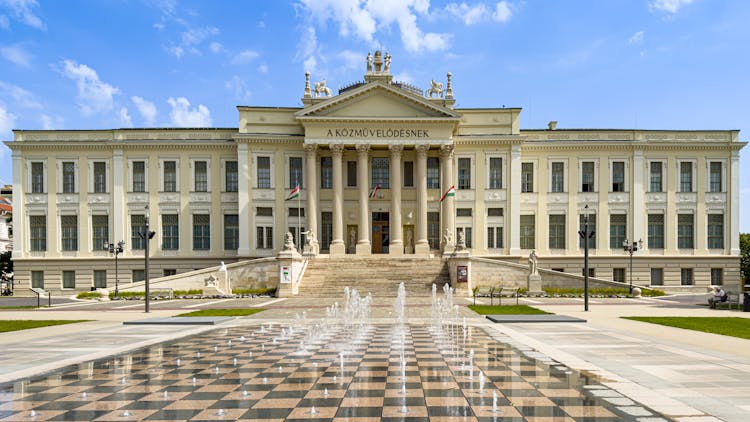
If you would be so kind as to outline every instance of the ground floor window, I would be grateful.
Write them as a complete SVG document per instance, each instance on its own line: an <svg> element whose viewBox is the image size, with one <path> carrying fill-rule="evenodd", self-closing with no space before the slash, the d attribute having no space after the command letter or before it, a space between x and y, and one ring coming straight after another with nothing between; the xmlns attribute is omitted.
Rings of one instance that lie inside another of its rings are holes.
<svg viewBox="0 0 750 422"><path fill-rule="evenodd" d="M304 246L306 239L304 232L307 230L303 227L305 226L299 228L295 226L288 227L288 232L292 234L293 240L296 248L298 249Z"/></svg>
<svg viewBox="0 0 750 422"><path fill-rule="evenodd" d="M145 271L141 269L136 269L138 270L132 270L132 279L131 277L132 282L137 282L146 280L145 279Z"/></svg>
<svg viewBox="0 0 750 422"><path fill-rule="evenodd" d="M239 220L237 214L225 214L224 217L224 250L237 250L239 247Z"/></svg>
<svg viewBox="0 0 750 422"><path fill-rule="evenodd" d="M652 285L663 285L663 269L661 268L651 268L651 272L650 283Z"/></svg>
<svg viewBox="0 0 750 422"><path fill-rule="evenodd" d="M94 270L94 287L97 288L106 288L107 286L107 277L106 270Z"/></svg>
<svg viewBox="0 0 750 422"><path fill-rule="evenodd" d="M43 289L44 287L44 272L42 271L32 271L31 274L31 286L32 288L36 288Z"/></svg>
<svg viewBox="0 0 750 422"><path fill-rule="evenodd" d="M721 268L711 268L711 285L723 285L723 269Z"/></svg>
<svg viewBox="0 0 750 422"><path fill-rule="evenodd" d="M520 215L520 245L521 249L535 249L535 215Z"/></svg>
<svg viewBox="0 0 750 422"><path fill-rule="evenodd" d="M163 275L164 277L176 275L177 273L176 269L164 269L163 271Z"/></svg>
<svg viewBox="0 0 750 422"><path fill-rule="evenodd" d="M693 269L691 268L682 268L681 271L681 285L693 285Z"/></svg>
<svg viewBox="0 0 750 422"><path fill-rule="evenodd" d="M625 273L625 268L613 268L613 280L619 282L624 283L626 278Z"/></svg>
<svg viewBox="0 0 750 422"><path fill-rule="evenodd" d="M61 286L65 289L74 289L75 287L75 271L62 271L63 286Z"/></svg>
<svg viewBox="0 0 750 422"><path fill-rule="evenodd" d="M193 250L210 250L210 215L206 214L193 214Z"/></svg>
<svg viewBox="0 0 750 422"><path fill-rule="evenodd" d="M332 225L333 221L332 212L321 212L321 228L320 247L322 251L330 251L330 244L332 240Z"/></svg>
<svg viewBox="0 0 750 422"><path fill-rule="evenodd" d="M428 242L431 249L435 250L440 248L440 212L428 212L427 215Z"/></svg>
<svg viewBox="0 0 750 422"><path fill-rule="evenodd" d="M256 226L256 245L257 249L273 249L273 227L269 226Z"/></svg>
<svg viewBox="0 0 750 422"><path fill-rule="evenodd" d="M595 269L593 268L589 268L588 271L589 272L588 276L591 277L595 277ZM585 275L585 271L583 268L581 273L584 277Z"/></svg>
<svg viewBox="0 0 750 422"><path fill-rule="evenodd" d="M459 236L459 234L463 235L464 239L465 245L468 249L472 247L472 228L470 227L457 227L456 230L456 239L458 242Z"/></svg>
<svg viewBox="0 0 750 422"><path fill-rule="evenodd" d="M493 226L487 226L487 249L499 249L504 247L504 241L503 227Z"/></svg>

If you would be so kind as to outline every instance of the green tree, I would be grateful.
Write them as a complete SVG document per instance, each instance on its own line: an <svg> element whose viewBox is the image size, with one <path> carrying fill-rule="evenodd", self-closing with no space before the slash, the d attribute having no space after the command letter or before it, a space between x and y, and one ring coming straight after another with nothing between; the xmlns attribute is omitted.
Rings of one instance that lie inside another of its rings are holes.
<svg viewBox="0 0 750 422"><path fill-rule="evenodd" d="M744 285L750 284L750 233L740 233L740 272L742 280Z"/></svg>
<svg viewBox="0 0 750 422"><path fill-rule="evenodd" d="M11 259L12 251L8 251L0 254L0 278L4 278L5 274L9 274L13 272L13 263Z"/></svg>

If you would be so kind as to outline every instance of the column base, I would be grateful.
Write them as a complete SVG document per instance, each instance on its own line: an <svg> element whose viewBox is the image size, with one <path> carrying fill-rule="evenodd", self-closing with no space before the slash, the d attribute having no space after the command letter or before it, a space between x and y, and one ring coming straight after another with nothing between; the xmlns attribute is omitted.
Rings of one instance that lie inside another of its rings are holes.
<svg viewBox="0 0 750 422"><path fill-rule="evenodd" d="M417 255L429 255L430 251L429 243L427 242L422 243L418 242L415 246L414 253Z"/></svg>
<svg viewBox="0 0 750 422"><path fill-rule="evenodd" d="M389 255L397 256L401 256L404 255L404 247L402 241L398 241L393 243L389 244Z"/></svg>
<svg viewBox="0 0 750 422"><path fill-rule="evenodd" d="M335 241L330 244L330 248L329 253L332 256L336 256L345 255L346 253L346 245L341 241L337 242Z"/></svg>
<svg viewBox="0 0 750 422"><path fill-rule="evenodd" d="M367 242L363 242L357 243L356 248L356 255L370 255L372 254L372 250L371 245L369 241L365 241Z"/></svg>

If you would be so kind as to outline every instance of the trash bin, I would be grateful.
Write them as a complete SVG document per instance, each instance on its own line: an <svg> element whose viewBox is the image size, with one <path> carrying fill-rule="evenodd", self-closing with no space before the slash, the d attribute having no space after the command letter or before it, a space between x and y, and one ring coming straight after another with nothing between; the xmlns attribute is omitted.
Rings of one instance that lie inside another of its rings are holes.
<svg viewBox="0 0 750 422"><path fill-rule="evenodd" d="M746 312L750 312L750 292L745 292L744 294L744 298L743 311Z"/></svg>

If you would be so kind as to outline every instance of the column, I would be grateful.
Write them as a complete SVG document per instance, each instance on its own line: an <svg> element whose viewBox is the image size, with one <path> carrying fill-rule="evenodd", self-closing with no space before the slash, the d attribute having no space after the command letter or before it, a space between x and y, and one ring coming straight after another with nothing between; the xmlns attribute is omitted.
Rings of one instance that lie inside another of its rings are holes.
<svg viewBox="0 0 750 422"><path fill-rule="evenodd" d="M739 176L740 166L739 160L740 156L739 150L736 149L731 152L731 159L729 176L731 177L730 186L728 192L730 196L729 203L730 208L729 235L730 255L735 256L740 256L739 235L739 220L740 216L739 211L740 202L739 198L740 190Z"/></svg>
<svg viewBox="0 0 750 422"><path fill-rule="evenodd" d="M317 255L319 249L317 244L318 232L318 211L317 207L318 203L317 194L318 185L317 180L317 145L313 144L308 144L304 146L306 155L306 178L305 182L306 190L306 202L307 206L306 215L306 219L307 229L309 233L307 237L316 242L313 242L315 251L309 251Z"/></svg>
<svg viewBox="0 0 750 422"><path fill-rule="evenodd" d="M237 155L238 164L238 201L239 245L237 253L239 257L250 257L250 240L253 234L250 224L250 193L250 180L249 176L250 166L250 157L248 144L239 142Z"/></svg>
<svg viewBox="0 0 750 422"><path fill-rule="evenodd" d="M122 149L115 149L113 152L112 174L113 184L112 198L111 202L113 207L112 212L112 223L113 225L112 236L109 240L116 243L122 240L127 243L131 240L125 234L125 218L126 210L125 201L127 188L126 188L123 151ZM95 248L100 248L102 245L94 245Z"/></svg>
<svg viewBox="0 0 750 422"><path fill-rule="evenodd" d="M455 244L455 221L454 196L449 196L442 202L443 240L442 244L444 253L453 251ZM443 177L443 184L442 195L454 185L453 180L453 159L454 145L442 145L440 154Z"/></svg>
<svg viewBox="0 0 750 422"><path fill-rule="evenodd" d="M346 252L346 247L343 238L343 183L344 185L342 166L342 157L344 149L344 145L337 144L329 146L332 153L333 187L333 238L330 247L330 255L344 255Z"/></svg>
<svg viewBox="0 0 750 422"><path fill-rule="evenodd" d="M358 156L357 169L357 180L359 187L359 206L358 241L356 247L356 255L369 255L372 253L369 235L369 205L368 176L369 152L370 146L365 144L356 146Z"/></svg>
<svg viewBox="0 0 750 422"><path fill-rule="evenodd" d="M389 148L391 152L391 182L390 180L391 193L390 234L389 255L404 255L401 215L402 171L401 157L403 149L403 145L391 145Z"/></svg>
<svg viewBox="0 0 750 422"><path fill-rule="evenodd" d="M22 151L18 149L12 149L12 156L13 194L13 210L16 217L14 224L15 228L13 236L13 243L12 258L17 259L22 258L23 253L29 249L25 236L27 232L24 228L29 228L28 217L24 209L25 199L24 194L26 190L24 186L25 176L24 178ZM30 181L26 181L25 185L28 186ZM47 225L51 223L48 220ZM31 285L29 280L29 287Z"/></svg>
<svg viewBox="0 0 750 422"><path fill-rule="evenodd" d="M427 220L427 152L429 149L429 144L421 144L416 146L417 158L417 220L415 242L415 254L420 255L428 255L430 250L428 239Z"/></svg>
<svg viewBox="0 0 750 422"><path fill-rule="evenodd" d="M510 229L509 238L510 242L509 255L521 255L520 242L520 215L521 161L521 147L518 143L511 146L511 152L509 185L509 210L508 210Z"/></svg>
<svg viewBox="0 0 750 422"><path fill-rule="evenodd" d="M632 235L627 238L633 241L643 240L644 247L647 247L647 234L644 229L644 224L645 220L644 213L644 190L643 178L645 169L644 164L643 149L636 149L633 153L633 169L632 173L633 177L632 188L633 193L631 197L632 202L631 206L632 212Z"/></svg>

